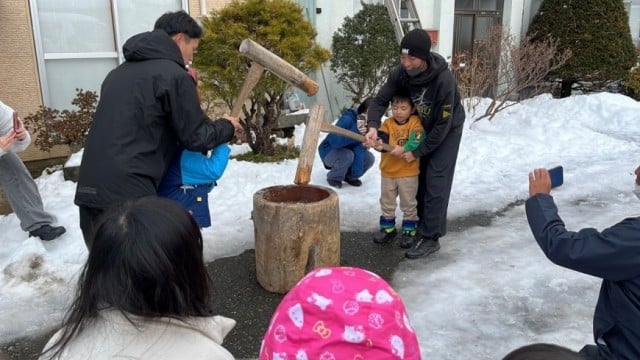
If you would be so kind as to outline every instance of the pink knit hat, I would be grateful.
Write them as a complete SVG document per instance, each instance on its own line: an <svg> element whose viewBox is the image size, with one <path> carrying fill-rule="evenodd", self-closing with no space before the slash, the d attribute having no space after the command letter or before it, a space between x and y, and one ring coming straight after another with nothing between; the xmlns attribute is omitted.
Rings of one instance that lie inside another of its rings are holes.
<svg viewBox="0 0 640 360"><path fill-rule="evenodd" d="M384 279L373 273L362 269L350 267L327 267L314 270L301 279L283 298L272 317L271 322L262 342L259 360L309 360L313 359L328 360L406 359L421 359L419 344L406 312L405 306L399 296Z"/></svg>

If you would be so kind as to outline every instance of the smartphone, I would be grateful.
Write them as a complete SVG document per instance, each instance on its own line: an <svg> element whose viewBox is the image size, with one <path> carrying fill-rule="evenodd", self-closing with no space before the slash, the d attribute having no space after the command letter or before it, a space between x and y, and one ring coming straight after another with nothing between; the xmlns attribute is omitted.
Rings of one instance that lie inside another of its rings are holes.
<svg viewBox="0 0 640 360"><path fill-rule="evenodd" d="M15 110L13 113L13 129L15 133L18 129L19 129L20 125L18 114Z"/></svg>
<svg viewBox="0 0 640 360"><path fill-rule="evenodd" d="M357 127L358 129L362 135L366 134L368 130L367 127L367 120L365 115L363 114L359 114L357 118Z"/></svg>
<svg viewBox="0 0 640 360"><path fill-rule="evenodd" d="M548 171L550 176L551 182L551 188L554 188L562 185L563 183L563 167L561 166L557 166L547 170Z"/></svg>

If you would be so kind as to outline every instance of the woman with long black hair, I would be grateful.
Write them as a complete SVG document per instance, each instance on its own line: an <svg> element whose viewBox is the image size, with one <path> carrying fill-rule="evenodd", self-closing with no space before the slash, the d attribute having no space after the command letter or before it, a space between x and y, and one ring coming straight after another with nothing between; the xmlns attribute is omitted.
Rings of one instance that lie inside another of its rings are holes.
<svg viewBox="0 0 640 360"><path fill-rule="evenodd" d="M145 197L122 203L107 210L97 222L92 248L79 280L77 295L60 329L45 347L40 359L92 359L116 357L142 359L233 359L232 355L221 346L223 338L236 325L234 320L220 316L213 316L210 308L211 284L203 259L201 233L193 217L179 204L171 200L155 197Z"/></svg>

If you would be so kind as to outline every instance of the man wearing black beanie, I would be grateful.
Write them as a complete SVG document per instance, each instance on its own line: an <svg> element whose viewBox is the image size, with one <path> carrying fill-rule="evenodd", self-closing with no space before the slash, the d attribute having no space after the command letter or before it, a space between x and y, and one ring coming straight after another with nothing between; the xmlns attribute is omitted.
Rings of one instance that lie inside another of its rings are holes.
<svg viewBox="0 0 640 360"><path fill-rule="evenodd" d="M368 110L368 121L369 131L366 135L367 146L373 146L378 139L377 130L393 96L401 92L409 92L426 133L425 141L414 151L402 153L402 157L407 161L420 161L419 187L417 194L419 225L418 232L414 244L405 254L406 258L414 259L429 255L440 249L439 238L445 235L447 229L446 218L449 199L465 116L456 83L443 56L430 51L431 41L427 32L422 29L413 29L406 34L401 41L400 65L393 69L386 82L379 91Z"/></svg>

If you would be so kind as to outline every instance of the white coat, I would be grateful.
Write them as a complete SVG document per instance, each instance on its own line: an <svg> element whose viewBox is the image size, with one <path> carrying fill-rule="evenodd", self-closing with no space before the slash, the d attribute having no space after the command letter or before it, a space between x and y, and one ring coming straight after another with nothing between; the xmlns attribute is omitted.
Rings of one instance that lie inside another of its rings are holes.
<svg viewBox="0 0 640 360"><path fill-rule="evenodd" d="M78 335L73 338L56 359L60 360L91 359L110 359L114 358L131 359L188 359L192 360L201 359L211 359L226 360L235 358L222 345L223 339L236 324L235 320L221 316L201 317L192 317L180 320L166 317L158 318L142 318L137 316L127 315L134 321L135 325L125 318L119 310L100 310L97 318L92 322ZM45 347L46 350L56 341L61 334L60 329L49 341ZM49 359L46 354L39 359Z"/></svg>

